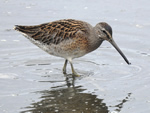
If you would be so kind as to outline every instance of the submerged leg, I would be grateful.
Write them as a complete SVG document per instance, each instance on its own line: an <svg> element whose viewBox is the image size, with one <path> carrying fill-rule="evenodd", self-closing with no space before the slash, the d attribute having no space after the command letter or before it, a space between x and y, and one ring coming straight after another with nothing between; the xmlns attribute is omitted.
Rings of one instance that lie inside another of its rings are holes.
<svg viewBox="0 0 150 113"><path fill-rule="evenodd" d="M81 75L78 75L75 71L73 66L72 61L69 61L71 66L72 72L73 75L79 77Z"/></svg>
<svg viewBox="0 0 150 113"><path fill-rule="evenodd" d="M66 74L66 68L68 61L66 58L63 69L63 74Z"/></svg>

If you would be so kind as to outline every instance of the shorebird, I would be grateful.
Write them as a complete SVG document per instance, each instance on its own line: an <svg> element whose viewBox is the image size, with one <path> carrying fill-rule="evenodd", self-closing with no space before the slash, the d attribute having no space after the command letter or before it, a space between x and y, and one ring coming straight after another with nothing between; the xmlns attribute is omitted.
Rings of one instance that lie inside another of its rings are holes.
<svg viewBox="0 0 150 113"><path fill-rule="evenodd" d="M66 74L66 68L68 61L70 62L72 73L75 76L79 76L75 71L73 65L72 60L79 57L83 56L88 53L93 51L99 47L102 43L102 42L106 40L111 43L114 47L120 54L123 57L127 64L131 64L130 63L126 57L119 48L115 42L112 37L112 29L110 25L104 22L97 23L95 27L94 27L88 23L83 21L72 19L62 19L64 20L59 20L51 22L33 26L27 26L15 25L14 29L22 33L33 43L48 53L55 56L61 57L65 59L65 62L63 68L63 73Z"/></svg>

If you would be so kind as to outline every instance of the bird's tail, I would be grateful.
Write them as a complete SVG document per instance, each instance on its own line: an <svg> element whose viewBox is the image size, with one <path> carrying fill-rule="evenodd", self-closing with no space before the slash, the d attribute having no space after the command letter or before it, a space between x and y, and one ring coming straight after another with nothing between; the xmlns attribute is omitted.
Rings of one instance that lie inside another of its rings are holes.
<svg viewBox="0 0 150 113"><path fill-rule="evenodd" d="M26 29L25 26L15 25L14 30L20 31L21 32L25 32Z"/></svg>
<svg viewBox="0 0 150 113"><path fill-rule="evenodd" d="M29 35L27 36L32 36L34 34L39 30L39 26L27 26L15 25L14 30L21 32L24 34Z"/></svg>

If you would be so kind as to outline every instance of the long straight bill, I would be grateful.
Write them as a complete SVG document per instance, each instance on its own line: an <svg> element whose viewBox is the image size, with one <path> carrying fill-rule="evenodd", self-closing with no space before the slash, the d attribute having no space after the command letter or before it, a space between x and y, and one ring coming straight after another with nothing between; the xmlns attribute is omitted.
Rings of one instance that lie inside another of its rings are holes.
<svg viewBox="0 0 150 113"><path fill-rule="evenodd" d="M120 54L124 59L129 66L131 64L123 53L114 41L112 38L110 41L109 41Z"/></svg>

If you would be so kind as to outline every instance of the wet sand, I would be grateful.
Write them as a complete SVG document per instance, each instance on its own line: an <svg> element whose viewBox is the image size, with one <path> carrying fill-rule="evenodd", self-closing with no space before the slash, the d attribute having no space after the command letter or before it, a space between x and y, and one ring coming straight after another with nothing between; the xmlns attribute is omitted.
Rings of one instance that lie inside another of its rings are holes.
<svg viewBox="0 0 150 113"><path fill-rule="evenodd" d="M16 1L10 0L2 0L0 4L0 49L0 112L3 113L61 113L149 113L150 111L150 64L150 34L149 36L150 23L149 19L150 15L150 6L149 8L150 1L146 0L136 1L137 0L129 1L121 1L117 0L113 1L107 0L108 1L88 0L72 1L54 0L46 0L42 2L39 0L34 1L30 0L23 1L17 0ZM67 67L67 75L62 74L62 70L64 59L52 56L46 53L34 45L27 39L19 33L13 30L13 26L17 24L26 25L34 25L61 19L65 18L70 18L87 21L94 26L99 22L105 21L111 25L113 29L113 38L132 64L133 65L127 65L126 63L118 53L108 42L104 42L101 47L93 52L82 57L74 60L74 67L81 76L77 78L72 78L70 66Z"/></svg>

